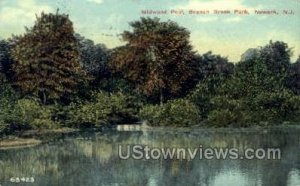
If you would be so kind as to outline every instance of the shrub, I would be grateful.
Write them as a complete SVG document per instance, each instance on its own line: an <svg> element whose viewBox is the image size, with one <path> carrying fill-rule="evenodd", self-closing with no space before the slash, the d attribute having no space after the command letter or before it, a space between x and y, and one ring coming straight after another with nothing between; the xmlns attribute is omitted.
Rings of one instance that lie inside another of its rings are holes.
<svg viewBox="0 0 300 186"><path fill-rule="evenodd" d="M260 111L261 115L260 119L263 120L274 122L290 121L297 120L297 116L299 122L300 102L300 96L296 96L292 91L287 89L284 89L279 91L279 90L271 92L263 92L256 96L254 101L251 103L252 109L254 109L258 111Z"/></svg>
<svg viewBox="0 0 300 186"><path fill-rule="evenodd" d="M37 101L30 99L21 99L16 102L15 111L17 116L17 120L14 122L22 126L22 124L25 128L40 129L46 129L59 127L57 122L52 120L54 116L53 111L53 109L49 106L42 105Z"/></svg>
<svg viewBox="0 0 300 186"><path fill-rule="evenodd" d="M225 96L216 96L210 100L213 109L209 114L206 122L208 126L219 127L235 126L240 127L244 126L242 127L248 126L251 119L251 111L250 113L247 103L246 105L243 99L231 99Z"/></svg>
<svg viewBox="0 0 300 186"><path fill-rule="evenodd" d="M151 126L177 126L184 127L199 124L201 120L201 118L199 112L197 108L194 104L189 101L185 99L178 99L176 100L171 100L166 103L162 105L148 105L142 108L139 114L139 115L142 120L147 120Z"/></svg>
<svg viewBox="0 0 300 186"><path fill-rule="evenodd" d="M85 102L87 103L73 103L69 106L69 110L67 112L67 122L68 126L76 127L89 126L93 126L98 127L100 126L108 123L108 116L110 112L110 111L106 104L95 103L89 102Z"/></svg>
<svg viewBox="0 0 300 186"><path fill-rule="evenodd" d="M208 121L207 119L208 125L211 125L215 127L226 127L236 122L237 118L236 114L231 111L227 109L223 110L213 110L208 116Z"/></svg>
<svg viewBox="0 0 300 186"><path fill-rule="evenodd" d="M8 129L11 122L12 121L14 120L16 116L14 111L15 107L15 101L17 100L18 96L16 92L13 89L10 84L6 81L5 77L1 74L0 75L0 133L1 133L7 129Z"/></svg>
<svg viewBox="0 0 300 186"><path fill-rule="evenodd" d="M187 98L193 103L197 106L202 118L207 119L209 112L213 110L213 106L211 102L211 99L216 96L219 95L220 88L228 78L228 75L224 74L226 70L226 68L224 72L224 73L211 74L209 75L198 83L193 91L190 92ZM227 68L231 68L229 63ZM227 66L223 66L223 68L225 67Z"/></svg>
<svg viewBox="0 0 300 186"><path fill-rule="evenodd" d="M285 121L299 121L300 105L300 97L293 94L290 90L282 89L283 90L270 92L265 91L255 95L250 96L237 99L230 98L227 96L217 96L211 99L211 103L214 110L209 113L207 124L209 125L221 127L229 126L234 126L243 127L255 124L256 125L263 123L264 125L269 124L267 125L273 124L272 125L281 123Z"/></svg>
<svg viewBox="0 0 300 186"><path fill-rule="evenodd" d="M300 120L300 96L296 95L294 96L293 96L287 100L287 104L285 105L289 105L289 110L286 110L289 112L287 116L285 121L287 121L287 119L290 119L290 121L297 122L299 122Z"/></svg>
<svg viewBox="0 0 300 186"><path fill-rule="evenodd" d="M109 123L113 123L132 122L137 120L137 115L138 111L141 106L141 103L136 97L124 94L125 93L119 92L114 94L110 94L105 92L99 92L92 95L93 99L89 102L79 103L73 103L69 108L67 116L68 124L72 126L81 127L81 126L98 127Z"/></svg>
<svg viewBox="0 0 300 186"><path fill-rule="evenodd" d="M6 130L7 132L15 130L26 129L33 129L50 128L57 127L58 123L52 120L53 114L52 107L39 104L40 103L36 101L31 99L19 99L19 96L5 79L6 78L1 78L0 91L0 133Z"/></svg>

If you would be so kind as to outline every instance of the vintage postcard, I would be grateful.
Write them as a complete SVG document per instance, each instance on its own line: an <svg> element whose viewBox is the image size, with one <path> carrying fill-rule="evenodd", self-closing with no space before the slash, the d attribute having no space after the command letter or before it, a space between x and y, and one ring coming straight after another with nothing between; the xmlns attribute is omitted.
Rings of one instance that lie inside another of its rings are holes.
<svg viewBox="0 0 300 186"><path fill-rule="evenodd" d="M300 186L300 0L104 0L0 0L0 186Z"/></svg>

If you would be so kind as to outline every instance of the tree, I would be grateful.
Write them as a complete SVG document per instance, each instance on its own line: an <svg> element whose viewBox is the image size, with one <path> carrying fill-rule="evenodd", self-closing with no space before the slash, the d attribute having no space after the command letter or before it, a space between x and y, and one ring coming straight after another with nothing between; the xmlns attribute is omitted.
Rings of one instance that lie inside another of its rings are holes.
<svg viewBox="0 0 300 186"><path fill-rule="evenodd" d="M199 81L200 81L208 77L215 76L227 76L233 73L233 71L234 65L231 63L229 63L228 59L219 55L215 55L210 51L200 56L199 56L197 60L198 68L198 75Z"/></svg>
<svg viewBox="0 0 300 186"><path fill-rule="evenodd" d="M256 58L246 62L240 62L235 66L234 73L222 87L222 94L225 94L234 99L239 99L245 97L252 97L262 92L283 89L284 87L283 81L279 81L279 78L274 78L274 74L262 60Z"/></svg>
<svg viewBox="0 0 300 186"><path fill-rule="evenodd" d="M249 123L266 122L276 122L297 120L297 116L300 110L300 99L292 91L288 89L286 82L287 78L288 68L290 65L290 49L282 42L274 42L277 44L271 43L263 47L258 52L259 55L255 55L239 63L235 66L234 73L218 90L219 95L211 101L214 108L214 111L210 117L215 119L215 117L222 118L223 110L227 109L232 115L236 124L241 123L245 124ZM221 115L213 115L218 113Z"/></svg>
<svg viewBox="0 0 300 186"><path fill-rule="evenodd" d="M261 65L265 65L266 69L269 71L271 76L279 81L286 81L290 67L291 63L290 64L290 59L292 55L292 51L285 42L279 41L270 41L269 44L265 45L265 46L253 49L253 48L248 49L243 55L242 54L241 60L238 66L255 66L255 64L248 64L251 63L257 63L257 59Z"/></svg>
<svg viewBox="0 0 300 186"><path fill-rule="evenodd" d="M75 34L76 40L77 40L80 62L82 68L86 73L89 76L90 80L84 84L80 84L79 90L76 95L71 100L78 99L87 100L91 99L92 93L93 91L101 89L102 90L106 88L110 78L111 78L111 72L108 66L108 62L110 50L106 48L105 44L96 44L91 40L84 37L79 34Z"/></svg>
<svg viewBox="0 0 300 186"><path fill-rule="evenodd" d="M271 41L266 45L257 49L249 49L244 53L241 61L236 65L234 77L240 81L245 86L243 90L248 91L248 93L244 92L244 94L251 95L255 89L258 92L266 90L278 89L282 89L287 87L287 83L288 73L291 65L290 58L292 54L291 50L286 43L279 41L275 42ZM236 86L232 86L233 90L236 90L238 94L242 94L243 91L236 89L240 89Z"/></svg>
<svg viewBox="0 0 300 186"><path fill-rule="evenodd" d="M267 68L271 70L274 75L278 75L285 76L290 64L290 58L292 54L292 52L290 48L289 48L287 44L281 41L275 41L277 42L270 41L268 45L265 46L260 48L259 53L259 57L267 66Z"/></svg>
<svg viewBox="0 0 300 186"><path fill-rule="evenodd" d="M209 51L201 56L199 55L196 56L197 66L198 71L197 74L197 84L193 91L191 91L189 95L189 99L198 106L200 113L203 118L207 117L212 108L211 101L212 97L216 96L218 89L230 76L233 72L234 65L228 62L228 59L219 55L216 55Z"/></svg>
<svg viewBox="0 0 300 186"><path fill-rule="evenodd" d="M83 69L89 76L92 80L89 84L79 90L77 96L81 96L83 98L88 98L91 92L97 90L104 90L110 92L116 92L120 91L127 92L132 92L132 86L128 84L128 83L121 75L116 73L114 75L108 65L110 58L111 50L107 48L104 44L95 44L92 40L84 38L84 37L78 34L75 34L78 44L78 48L80 56L80 62Z"/></svg>
<svg viewBox="0 0 300 186"><path fill-rule="evenodd" d="M5 76L5 75L0 73L0 133L9 128L15 124L14 122L17 116L16 112L15 111L15 102L18 98L18 95L14 90L11 85L7 80Z"/></svg>
<svg viewBox="0 0 300 186"><path fill-rule="evenodd" d="M300 56L299 56L296 62L290 65L289 75L288 80L288 85L289 87L295 94L300 95Z"/></svg>
<svg viewBox="0 0 300 186"><path fill-rule="evenodd" d="M137 89L147 95L158 93L160 94L160 103L162 104L164 100L164 95L169 93L176 94L181 90L182 86L195 72L193 68L192 61L194 54L192 47L189 42L190 33L185 28L181 27L176 23L171 21L162 22L157 18L141 18L141 20L130 23L130 25L133 29L133 31L125 31L122 35L126 45L118 48L112 54L111 68L116 72L121 72L125 78L129 80L135 84Z"/></svg>
<svg viewBox="0 0 300 186"><path fill-rule="evenodd" d="M74 36L74 32L72 23L69 19L68 15L57 13L55 14L46 14L42 13L40 17L38 17L33 27L29 29L27 27L25 35L13 37L14 46L12 50L12 56L15 61L13 68L15 76L16 85L25 93L34 95L41 98L42 102L46 105L48 99L55 100L72 93L76 91L76 87L80 81L85 80L85 75L81 68L79 61L79 55L76 38Z"/></svg>
<svg viewBox="0 0 300 186"><path fill-rule="evenodd" d="M90 75L94 77L95 80L99 80L102 77L108 76L110 73L108 66L109 51L104 44L94 44L93 40L87 39L78 34L75 35L78 43L78 48L80 56L80 61L81 65L86 72Z"/></svg>
<svg viewBox="0 0 300 186"><path fill-rule="evenodd" d="M4 74L5 74L6 78L8 78L10 80L12 77L12 68L13 60L12 60L10 55L11 45L12 44L5 40L0 40L0 72Z"/></svg>

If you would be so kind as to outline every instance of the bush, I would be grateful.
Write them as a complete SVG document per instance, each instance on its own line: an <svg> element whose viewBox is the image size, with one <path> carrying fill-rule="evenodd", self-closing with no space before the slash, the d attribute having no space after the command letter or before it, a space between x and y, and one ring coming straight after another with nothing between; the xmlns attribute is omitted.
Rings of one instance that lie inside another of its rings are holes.
<svg viewBox="0 0 300 186"><path fill-rule="evenodd" d="M286 110L289 112L286 117L285 119L287 119L284 121L288 121L286 120L289 119L291 120L289 121L298 122L300 121L300 96L296 95L298 96L294 95L296 96L293 96L287 100L287 104L285 105L289 105L289 110Z"/></svg>
<svg viewBox="0 0 300 186"><path fill-rule="evenodd" d="M120 92L114 94L110 94L105 92L100 92L93 94L93 98L90 102L78 103L74 103L70 105L69 110L67 116L68 125L79 127L85 126L92 127L97 127L108 124L120 123L137 121L137 115L138 111L141 106L141 102L134 96L126 95Z"/></svg>
<svg viewBox="0 0 300 186"><path fill-rule="evenodd" d="M139 115L142 120L147 120L151 126L176 126L185 127L198 124L200 123L201 119L199 112L196 106L188 100L184 99L178 99L176 100L172 100L162 105L148 105L142 108L139 114Z"/></svg>
<svg viewBox="0 0 300 186"><path fill-rule="evenodd" d="M15 102L18 98L18 96L11 86L6 80L5 77L0 74L0 133L4 132L7 128L8 129L11 122L12 121L16 119L15 117L16 117L14 110L15 108Z"/></svg>
<svg viewBox="0 0 300 186"><path fill-rule="evenodd" d="M248 126L251 121L251 117L253 113L251 113L248 106L243 99L231 99L225 96L217 96L213 98L212 97L211 102L213 109L209 114L206 123L208 126L219 127L225 127L229 126L244 127Z"/></svg>
<svg viewBox="0 0 300 186"><path fill-rule="evenodd" d="M260 125L260 123L272 125L281 123L285 121L290 121L295 122L299 121L300 107L300 97L293 94L290 90L282 89L283 90L270 92L265 91L258 94L247 97L236 99L230 98L227 96L217 96L211 99L211 103L214 110L209 113L207 123L209 125L221 127L232 126L245 127L251 125Z"/></svg>
<svg viewBox="0 0 300 186"><path fill-rule="evenodd" d="M263 92L255 97L255 99L251 104L252 108L250 109L254 109L260 112L261 114L260 119L263 120L274 122L278 122L289 121L298 120L299 122L300 102L300 96L296 96L292 91L287 89L282 89L284 90L279 90L271 92Z"/></svg>
<svg viewBox="0 0 300 186"><path fill-rule="evenodd" d="M237 117L233 112L227 109L223 110L214 110L209 114L207 122L208 122L208 125L211 125L215 127L226 127L234 123L236 123Z"/></svg>
<svg viewBox="0 0 300 186"><path fill-rule="evenodd" d="M213 110L213 106L211 102L211 99L216 96L219 95L219 90L222 85L228 78L226 74L220 73L222 74L213 74L209 75L198 83L193 91L190 92L187 98L193 103L197 106L202 118L207 119L209 112Z"/></svg>
<svg viewBox="0 0 300 186"><path fill-rule="evenodd" d="M57 127L59 123L52 121L53 115L53 111L52 107L39 104L40 103L36 101L31 99L19 99L19 96L10 85L5 78L1 78L0 91L0 133L6 131L8 132L16 130L27 129L33 129L50 128Z"/></svg>
<svg viewBox="0 0 300 186"><path fill-rule="evenodd" d="M24 128L41 129L45 129L54 128L58 127L59 123L55 121L52 120L54 116L53 109L52 107L48 106L41 105L39 102L31 99L21 99L16 102L15 111L17 118L15 122L16 123L21 126L24 126Z"/></svg>
<svg viewBox="0 0 300 186"><path fill-rule="evenodd" d="M81 126L98 127L108 123L108 116L110 112L110 110L105 103L101 104L102 103L85 102L87 103L73 103L69 106L69 110L67 112L67 125L73 127L83 127Z"/></svg>

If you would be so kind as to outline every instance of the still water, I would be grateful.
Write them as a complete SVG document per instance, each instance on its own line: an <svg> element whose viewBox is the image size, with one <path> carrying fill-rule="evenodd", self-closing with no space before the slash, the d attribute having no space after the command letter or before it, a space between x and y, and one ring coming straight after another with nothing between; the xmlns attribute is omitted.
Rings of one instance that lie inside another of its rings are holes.
<svg viewBox="0 0 300 186"><path fill-rule="evenodd" d="M80 133L53 137L48 141L35 147L4 150L0 150L0 186L7 186L16 185L33 186L128 186L192 186L196 185L209 186L300 186L300 133L299 129L236 130L238 129L214 130L210 129L204 130L157 129L145 131L111 131L87 133ZM281 152L281 160L233 160L229 159L221 160L214 159L210 160L205 160L198 158L192 159L179 159L137 160L133 159L123 160L118 155L118 145L137 145L135 144L158 148L174 147L179 148L195 148L199 146L221 148L234 147L241 153L248 148L279 148ZM34 182L28 183L24 180L14 184L16 178L34 179Z"/></svg>

